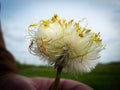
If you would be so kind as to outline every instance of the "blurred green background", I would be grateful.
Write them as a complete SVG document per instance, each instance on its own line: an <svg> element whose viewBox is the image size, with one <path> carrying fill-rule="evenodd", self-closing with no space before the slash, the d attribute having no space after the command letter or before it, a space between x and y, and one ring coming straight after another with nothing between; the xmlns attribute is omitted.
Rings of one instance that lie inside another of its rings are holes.
<svg viewBox="0 0 120 90"><path fill-rule="evenodd" d="M97 65L96 68L89 73L85 73L76 75L74 75L64 72L62 72L62 78L75 80L78 81L79 81L86 84L90 86L95 90L120 90L120 69L119 71L120 67L120 61L119 63L115 62L117 63L101 64ZM55 76L55 71L53 67L45 66L40 66L28 65L17 63L17 66L21 74L25 76L32 77L45 77L54 78Z"/></svg>

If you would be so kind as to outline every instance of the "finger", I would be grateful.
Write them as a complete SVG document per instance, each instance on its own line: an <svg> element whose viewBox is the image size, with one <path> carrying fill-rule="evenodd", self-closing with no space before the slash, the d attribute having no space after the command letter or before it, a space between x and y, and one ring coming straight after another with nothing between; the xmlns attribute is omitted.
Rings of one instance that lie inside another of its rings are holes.
<svg viewBox="0 0 120 90"><path fill-rule="evenodd" d="M76 81L70 80L61 80L59 87L59 90L94 90L92 88L82 83Z"/></svg>

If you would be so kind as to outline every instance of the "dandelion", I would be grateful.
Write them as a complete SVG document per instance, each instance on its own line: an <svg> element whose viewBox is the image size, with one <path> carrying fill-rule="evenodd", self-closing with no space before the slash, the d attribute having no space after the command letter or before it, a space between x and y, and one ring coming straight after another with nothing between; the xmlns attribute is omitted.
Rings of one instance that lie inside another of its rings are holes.
<svg viewBox="0 0 120 90"><path fill-rule="evenodd" d="M29 27L28 27L31 44L29 45L30 51L36 55L37 55L44 58L44 59L48 61L48 63L53 64L54 66L57 70L59 73L63 69L71 73L76 73L89 72L97 65L97 59L100 58L100 50L101 52L104 48L104 46L102 43L102 39L100 39L100 32L98 33L93 32L89 29L80 25L80 22L76 22L73 20L67 21L66 19L60 18L56 13L51 19L47 20L41 20L40 22L29 25Z"/></svg>

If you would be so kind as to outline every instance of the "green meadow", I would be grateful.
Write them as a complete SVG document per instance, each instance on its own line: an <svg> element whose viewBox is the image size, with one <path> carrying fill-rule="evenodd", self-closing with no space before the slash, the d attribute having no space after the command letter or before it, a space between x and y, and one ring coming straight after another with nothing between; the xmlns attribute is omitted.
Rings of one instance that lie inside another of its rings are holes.
<svg viewBox="0 0 120 90"><path fill-rule="evenodd" d="M74 75L64 72L62 74L62 78L75 80L78 81L79 81L86 84L90 86L95 90L120 90L120 63L111 63L109 64L100 64L96 66L96 68L89 73L85 73L76 75ZM39 66L39 67L31 65L29 65L21 64L17 63L17 66L21 74L28 77L45 77L54 78L55 76L55 71L53 67L43 66Z"/></svg>

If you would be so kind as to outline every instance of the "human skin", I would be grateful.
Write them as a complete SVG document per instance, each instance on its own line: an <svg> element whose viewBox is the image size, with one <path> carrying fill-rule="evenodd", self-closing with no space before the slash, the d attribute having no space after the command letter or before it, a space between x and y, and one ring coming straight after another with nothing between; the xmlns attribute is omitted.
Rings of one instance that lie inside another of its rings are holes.
<svg viewBox="0 0 120 90"><path fill-rule="evenodd" d="M1 27L1 23L0 25L0 90L52 90L53 82L54 84L54 79L49 78L37 77L33 78L27 77L24 76L19 74L16 67L15 62L15 60L12 54L6 49L3 37ZM92 90L92 88L80 82L74 81L73 80L61 79L58 89L59 90Z"/></svg>
<svg viewBox="0 0 120 90"><path fill-rule="evenodd" d="M54 82L53 79L39 77L33 78L29 78L19 75L14 75L16 76L12 76L6 79L6 82L5 80L4 84L0 89L1 90L51 90L53 83ZM58 90L92 90L91 88L84 84L76 81L70 80L62 79L58 88Z"/></svg>

